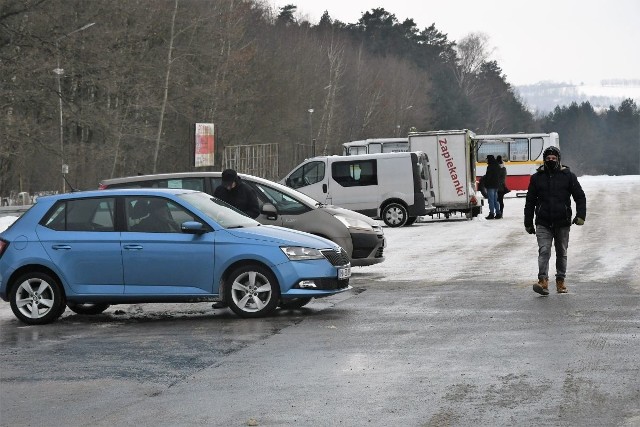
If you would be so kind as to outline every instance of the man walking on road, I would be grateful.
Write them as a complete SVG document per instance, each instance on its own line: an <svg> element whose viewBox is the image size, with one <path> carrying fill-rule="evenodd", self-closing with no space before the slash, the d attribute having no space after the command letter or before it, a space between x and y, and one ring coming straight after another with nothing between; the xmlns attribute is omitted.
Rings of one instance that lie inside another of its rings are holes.
<svg viewBox="0 0 640 427"><path fill-rule="evenodd" d="M550 146L543 153L544 163L531 177L526 198L524 213L524 222L525 230L530 234L536 234L538 245L538 282L533 286L533 290L542 295L548 295L548 270L552 244L555 244L556 260L556 287L558 293L567 293L565 282L567 263L567 253L572 212L571 207L571 196L576 203L576 214L572 224L583 225L586 217L586 198L584 192L575 175L568 168L560 163L561 156L558 148ZM534 229L534 212L536 227Z"/></svg>

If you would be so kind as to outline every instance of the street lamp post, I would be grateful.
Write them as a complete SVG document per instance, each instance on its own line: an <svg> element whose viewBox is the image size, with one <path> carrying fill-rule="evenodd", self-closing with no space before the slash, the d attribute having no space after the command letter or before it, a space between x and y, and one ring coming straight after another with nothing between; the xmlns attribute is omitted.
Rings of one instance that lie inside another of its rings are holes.
<svg viewBox="0 0 640 427"><path fill-rule="evenodd" d="M64 193L66 190L65 174L68 174L68 165L65 164L64 147L64 137L63 110L63 106L61 86L61 77L64 73L64 69L60 66L60 55L59 42L63 39L88 28L94 25L96 23L89 23L65 35L60 37L55 40L55 45L57 57L57 68L53 70L57 77L57 84L59 103L59 127L60 147L62 182L62 192Z"/></svg>
<svg viewBox="0 0 640 427"><path fill-rule="evenodd" d="M312 115L314 111L315 110L311 108L309 109L308 110L309 114L309 118L310 140L312 147L312 156L315 156L315 141L313 137L312 119Z"/></svg>

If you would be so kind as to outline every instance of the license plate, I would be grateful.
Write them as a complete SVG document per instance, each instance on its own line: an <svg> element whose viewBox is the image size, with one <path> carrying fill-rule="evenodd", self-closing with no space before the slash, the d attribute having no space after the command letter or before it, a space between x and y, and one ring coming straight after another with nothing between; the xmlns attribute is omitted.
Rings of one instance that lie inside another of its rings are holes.
<svg viewBox="0 0 640 427"><path fill-rule="evenodd" d="M338 279L346 279L350 277L351 275L351 268L349 267L338 268Z"/></svg>

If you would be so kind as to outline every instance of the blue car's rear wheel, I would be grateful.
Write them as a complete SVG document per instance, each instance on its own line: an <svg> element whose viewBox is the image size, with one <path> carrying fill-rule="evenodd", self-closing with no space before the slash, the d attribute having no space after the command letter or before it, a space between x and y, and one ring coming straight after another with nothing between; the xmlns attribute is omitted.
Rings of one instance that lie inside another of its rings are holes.
<svg viewBox="0 0 640 427"><path fill-rule="evenodd" d="M110 304L102 303L81 303L67 302L67 305L70 310L78 314L85 315L95 315L99 314L103 312L110 307Z"/></svg>
<svg viewBox="0 0 640 427"><path fill-rule="evenodd" d="M228 275L228 279L224 288L225 296L225 300L231 310L241 317L261 317L269 314L275 310L280 299L280 293L279 286L273 274L267 268L257 264L243 266L234 270Z"/></svg>
<svg viewBox="0 0 640 427"><path fill-rule="evenodd" d="M62 288L58 281L46 273L38 272L27 273L17 278L13 283L10 294L10 302L11 308L15 316L23 322L32 325L46 324L54 321L61 316L65 309L66 305Z"/></svg>
<svg viewBox="0 0 640 427"><path fill-rule="evenodd" d="M297 309L302 307L309 303L312 299L313 298L296 298L292 299L284 299L280 301L279 306L282 309Z"/></svg>

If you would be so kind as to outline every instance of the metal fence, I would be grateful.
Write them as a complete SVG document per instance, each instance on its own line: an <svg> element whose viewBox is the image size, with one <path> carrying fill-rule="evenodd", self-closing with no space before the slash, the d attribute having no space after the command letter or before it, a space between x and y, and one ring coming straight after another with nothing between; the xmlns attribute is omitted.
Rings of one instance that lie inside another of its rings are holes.
<svg viewBox="0 0 640 427"><path fill-rule="evenodd" d="M277 143L273 144L241 145L224 147L222 167L225 169L233 169L240 173L248 174L275 181L279 180L279 169L278 160L279 156Z"/></svg>

